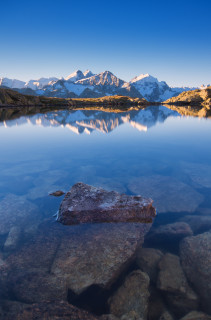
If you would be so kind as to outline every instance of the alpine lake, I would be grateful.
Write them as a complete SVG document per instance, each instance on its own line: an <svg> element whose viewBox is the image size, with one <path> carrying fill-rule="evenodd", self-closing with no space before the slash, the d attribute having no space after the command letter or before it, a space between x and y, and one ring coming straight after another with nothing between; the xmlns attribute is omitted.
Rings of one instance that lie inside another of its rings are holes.
<svg viewBox="0 0 211 320"><path fill-rule="evenodd" d="M161 105L147 107L143 109L116 113L91 110L55 110L38 113L34 112L22 115L8 112L0 115L0 319L42 319L42 317L31 317L35 309L44 314L43 319L120 319L125 320L210 319L211 277L211 118L203 118L181 115L176 111ZM64 196L55 197L48 194L60 190L67 192L78 181L86 184L131 195L140 195L154 200L153 205L156 209L156 216L144 229L143 223L104 223L64 226L55 219ZM72 316L67 310L69 305L87 311L81 316Z"/></svg>

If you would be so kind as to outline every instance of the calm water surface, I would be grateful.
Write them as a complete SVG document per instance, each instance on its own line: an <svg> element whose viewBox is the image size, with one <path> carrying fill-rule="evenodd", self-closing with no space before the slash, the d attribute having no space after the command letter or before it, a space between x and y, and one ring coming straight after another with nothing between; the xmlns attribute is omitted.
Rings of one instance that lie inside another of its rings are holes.
<svg viewBox="0 0 211 320"><path fill-rule="evenodd" d="M20 238L17 246L12 250L5 250L4 246L9 230L0 232L0 258L5 259L14 254L31 239L30 232L37 232L32 226L38 227L47 221L46 234L48 233L48 225L56 224L54 216L57 211L62 198L55 198L48 195L51 191L62 190L67 191L75 183L80 181L85 183L128 194L140 194L153 199L157 214L153 227L177 221L186 215L210 215L211 208L211 120L183 116L163 106L152 106L144 110L121 113L109 113L97 111L57 111L21 117L11 120L4 119L0 124L0 210L5 210L5 202L12 206L14 217L16 213L16 207L25 206L31 215L20 219L20 226L23 234ZM167 248L167 239L163 249L177 254L177 247L172 244ZM0 213L4 219L10 219L11 212L7 215L5 211Z"/></svg>

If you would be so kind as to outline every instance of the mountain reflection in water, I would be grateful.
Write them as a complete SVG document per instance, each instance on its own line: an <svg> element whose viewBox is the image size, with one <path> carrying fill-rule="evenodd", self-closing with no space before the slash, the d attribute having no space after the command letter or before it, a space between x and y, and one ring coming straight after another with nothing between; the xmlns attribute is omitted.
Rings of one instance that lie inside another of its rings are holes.
<svg viewBox="0 0 211 320"><path fill-rule="evenodd" d="M176 117L180 116L178 112L169 109L163 106L152 106L138 111L134 111L118 113L114 113L97 111L88 111L82 110L74 111L62 110L41 114L39 113L34 115L22 116L16 119L11 119L6 116L1 119L5 127L18 126L28 123L45 127L55 127L62 126L77 134L85 133L89 134L96 130L100 131L104 133L109 133L119 126L128 123L133 127L140 131L146 131L158 122L164 122L169 117Z"/></svg>
<svg viewBox="0 0 211 320"><path fill-rule="evenodd" d="M163 106L151 106L138 111L110 112L83 110L58 110L38 108L0 108L0 299L0 319L10 320L27 319L42 319L44 308L46 313L53 312L51 319L66 319L64 310L69 310L71 304L94 313L97 320L103 312L117 314L116 309L119 305L125 319L131 319L129 314L130 308L140 307L144 314L138 309L138 318L153 320L164 318L167 312L175 319L180 319L193 310L202 310L206 313L211 313L209 300L211 275L209 265L210 260L211 196L211 119L188 116L182 116L177 112ZM79 181L90 185L131 195L139 195L153 199L157 214L152 223L86 224L75 226L65 226L56 222L54 217L63 199L47 195L51 192L58 190L68 191L72 185Z"/></svg>

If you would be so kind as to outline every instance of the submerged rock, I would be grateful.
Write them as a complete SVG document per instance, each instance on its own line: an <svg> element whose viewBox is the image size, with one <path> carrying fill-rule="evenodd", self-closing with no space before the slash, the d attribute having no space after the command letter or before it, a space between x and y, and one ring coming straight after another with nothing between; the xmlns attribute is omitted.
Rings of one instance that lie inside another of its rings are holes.
<svg viewBox="0 0 211 320"><path fill-rule="evenodd" d="M188 279L193 285L199 295L201 299L201 304L204 311L211 314L211 306L210 302L211 292L211 232L205 232L207 233L200 234L196 236L188 237L182 240L180 248L180 255L182 266L185 272Z"/></svg>
<svg viewBox="0 0 211 320"><path fill-rule="evenodd" d="M34 219L34 216L38 213L38 209L35 205L28 201L23 197L21 196L17 196L13 194L8 194L0 203L0 235L3 235L9 233L11 228L14 227L18 227L18 226L22 227L26 224L32 223L32 219Z"/></svg>
<svg viewBox="0 0 211 320"><path fill-rule="evenodd" d="M52 302L44 301L36 304L32 304L32 305L25 308L18 314L16 319L19 320L35 320L40 319L53 320L57 319L58 320L96 320L100 317L96 317L90 313L84 310L79 309L71 305L66 302L62 301Z"/></svg>
<svg viewBox="0 0 211 320"><path fill-rule="evenodd" d="M191 229L193 230L194 234L202 233L210 230L211 228L211 215L188 215L182 218L181 217L181 221L185 222L190 225ZM210 212L209 214L211 214L211 209Z"/></svg>
<svg viewBox="0 0 211 320"><path fill-rule="evenodd" d="M66 300L68 295L68 289L74 297L84 292L90 288L96 288L96 291L110 288L110 287L128 268L135 260L137 248L142 245L145 235L151 227L151 223L136 223L86 224L68 227L55 223L50 225L48 221L40 226L37 233L18 250L12 253L6 260L2 269L6 273L2 280L5 288L9 288L11 296L15 296L21 301L25 301L29 303L34 303L46 300ZM0 275L0 283L3 273L3 271Z"/></svg>
<svg viewBox="0 0 211 320"><path fill-rule="evenodd" d="M131 179L128 185L129 190L136 194L141 194L147 197L149 196L153 198L156 209L161 213L172 212L176 213L185 211L186 212L194 212L200 203L203 202L204 197L194 189L190 186L175 178L170 176L152 175L142 176Z"/></svg>
<svg viewBox="0 0 211 320"><path fill-rule="evenodd" d="M181 319L179 320L211 320L211 316L208 315L202 312L197 311L193 311L191 312L186 315Z"/></svg>
<svg viewBox="0 0 211 320"><path fill-rule="evenodd" d="M148 235L147 240L154 243L162 243L167 241L171 241L178 242L183 238L192 235L193 233L190 227L187 223L183 222L177 222L170 224L162 225L156 228L152 228L149 234Z"/></svg>
<svg viewBox="0 0 211 320"><path fill-rule="evenodd" d="M58 221L64 224L69 225L94 222L96 223L109 222L150 222L155 215L155 210L152 204L152 200L144 198L140 196L129 196L125 194L120 194L114 191L106 191L100 188L93 187L82 183L76 183L65 196L60 207L58 217Z"/></svg>
<svg viewBox="0 0 211 320"><path fill-rule="evenodd" d="M166 307L165 302L163 296L160 291L155 288L155 287L151 285L150 287L150 291L149 304L148 311L147 320L158 320L162 314L166 311Z"/></svg>
<svg viewBox="0 0 211 320"><path fill-rule="evenodd" d="M15 226L11 228L7 238L4 244L4 251L8 251L15 250L19 243L21 236L21 231L22 231L20 227L16 226Z"/></svg>
<svg viewBox="0 0 211 320"><path fill-rule="evenodd" d="M126 278L123 285L119 288L109 300L109 304L110 312L115 315L119 317L124 316L122 315L127 314L130 312L136 312L140 318L147 319L148 306L149 290L149 282L150 280L147 274L139 270L136 270L129 274Z"/></svg>
<svg viewBox="0 0 211 320"><path fill-rule="evenodd" d="M114 223L110 224L102 224L82 225L68 228L67 235L63 238L59 247L52 266L51 271L55 276L66 278L68 288L76 294L80 294L91 286L95 286L107 289L116 281L121 274L125 272L130 265L135 260L136 250L143 243L145 233L150 229L150 224L132 223Z"/></svg>
<svg viewBox="0 0 211 320"><path fill-rule="evenodd" d="M196 310L198 307L198 298L194 291L190 287L188 283L182 268L180 264L180 260L178 256L172 254L167 253L163 257L159 263L159 268L160 270L158 275L157 286L159 290L163 291L166 299L171 308L177 316L181 316L192 310Z"/></svg>
<svg viewBox="0 0 211 320"><path fill-rule="evenodd" d="M150 279L152 282L156 282L158 271L158 264L161 259L163 255L163 253L159 250L152 248L139 248L137 252L137 255L136 262L139 267L143 272L147 273L150 278Z"/></svg>

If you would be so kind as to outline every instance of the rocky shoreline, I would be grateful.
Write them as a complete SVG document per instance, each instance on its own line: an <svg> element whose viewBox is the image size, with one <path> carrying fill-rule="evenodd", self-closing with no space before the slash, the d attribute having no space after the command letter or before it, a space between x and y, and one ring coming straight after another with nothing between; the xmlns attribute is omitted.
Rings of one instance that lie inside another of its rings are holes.
<svg viewBox="0 0 211 320"><path fill-rule="evenodd" d="M80 183L75 186L62 201L60 214L67 213L67 208L72 208L67 215L76 215L80 218L87 214L89 219L77 221L78 225L64 225L56 222L52 224L52 220L39 221L39 209L30 202L18 196L8 196L0 202L0 209L2 213L0 227L1 246L0 253L0 319L11 320L52 319L135 320L166 320L181 319L206 320L211 319L211 311L209 302L211 277L210 267L211 261L211 242L210 215L201 215L195 220L195 216L175 217L175 221L164 225L152 225L154 212L146 210L151 202L139 197L127 196L127 203L130 199L130 207L135 206L137 201L145 212L144 217L151 218L144 222L117 222L118 212L122 213L120 206L122 199L118 193L107 192L99 188L90 188L86 185ZM100 206L108 212L109 220L114 216L116 223L99 223L104 221L103 215L98 215L98 223L93 223L93 216L90 211L96 212ZM165 239L175 244L169 250ZM13 212L18 213L17 220L13 219ZM96 192L100 201L96 201ZM88 206L89 210L84 210L84 206ZM77 206L72 205L77 201ZM77 194L73 193L77 188Z"/></svg>

